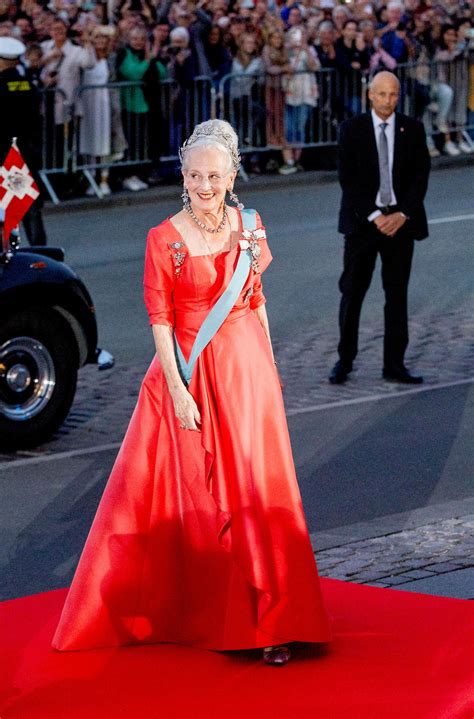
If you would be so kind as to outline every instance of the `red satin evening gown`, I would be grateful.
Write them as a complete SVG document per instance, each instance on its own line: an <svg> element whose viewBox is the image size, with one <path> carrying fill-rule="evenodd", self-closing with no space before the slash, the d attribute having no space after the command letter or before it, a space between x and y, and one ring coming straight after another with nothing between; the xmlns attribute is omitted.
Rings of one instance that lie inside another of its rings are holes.
<svg viewBox="0 0 474 719"><path fill-rule="evenodd" d="M159 361L156 356L144 379L137 404L82 553L52 644L55 649L73 650L116 645L171 642L218 650L264 647L290 641L325 642L331 637L296 479L280 386L267 339L253 310L265 302L260 275L252 270L239 298L230 315L199 358L189 388L202 414L202 433L180 430ZM185 357L189 355L198 327L231 278L240 250L238 243L229 251L203 256L190 256L183 239L168 219L149 233L145 266L145 299L152 324L172 324ZM265 239L260 239L262 272L272 259Z"/></svg>

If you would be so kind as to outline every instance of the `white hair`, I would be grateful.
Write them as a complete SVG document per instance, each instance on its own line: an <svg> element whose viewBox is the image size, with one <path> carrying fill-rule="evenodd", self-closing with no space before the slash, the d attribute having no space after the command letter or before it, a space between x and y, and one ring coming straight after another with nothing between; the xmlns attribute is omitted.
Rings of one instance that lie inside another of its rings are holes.
<svg viewBox="0 0 474 719"><path fill-rule="evenodd" d="M192 149L198 147L214 147L224 152L229 159L230 169L238 171L240 164L240 155L238 147L238 137L233 127L226 121L217 119L213 119L201 123L195 127L192 134L185 142L181 148L179 153L182 166L184 167L186 160L186 154Z"/></svg>
<svg viewBox="0 0 474 719"><path fill-rule="evenodd" d="M348 8L342 5L338 5L336 6L335 6L332 12L333 19L334 18L339 14L344 14L348 19L350 15L350 12Z"/></svg>
<svg viewBox="0 0 474 719"><path fill-rule="evenodd" d="M330 31L328 30L334 31L335 29L333 22L330 20L325 20L321 22L320 22L318 26L318 32L321 31Z"/></svg>
<svg viewBox="0 0 474 719"><path fill-rule="evenodd" d="M387 4L387 10L392 9L397 9L402 10L405 8L404 7L403 3L398 0L390 0Z"/></svg>
<svg viewBox="0 0 474 719"><path fill-rule="evenodd" d="M173 42L173 40L184 40L188 45L190 40L190 36L189 32L186 28L182 27L177 27L172 29L169 36L170 42Z"/></svg>

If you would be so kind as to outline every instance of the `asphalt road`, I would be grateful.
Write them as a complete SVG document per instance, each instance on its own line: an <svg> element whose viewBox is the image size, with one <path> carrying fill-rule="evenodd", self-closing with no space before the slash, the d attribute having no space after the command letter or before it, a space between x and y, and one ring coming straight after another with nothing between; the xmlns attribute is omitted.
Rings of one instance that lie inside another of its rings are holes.
<svg viewBox="0 0 474 719"><path fill-rule="evenodd" d="M293 185L289 182L285 185L252 191L251 185L241 187L239 194L246 205L257 207L265 224L275 260L265 277L272 331L276 340L285 340L308 327L334 327L337 316L338 295L337 282L340 272L342 241L336 230L336 220L340 191L337 183ZM148 229L179 209L179 191L175 200L161 200L157 189L157 203L141 205L138 196L136 206L51 215L46 218L50 244L65 247L67 261L78 271L90 289L96 305L100 326L101 342L115 354L118 361L133 362L153 352L142 299L143 254ZM472 242L474 237L472 188L474 183L473 166L456 169L445 169L432 173L427 204L430 220L444 219L442 224L431 226L431 239L417 245L411 284L411 312L414 316L426 305L435 305L441 314L463 303L470 290L468 267L472 265ZM364 309L364 320L368 325L379 317L382 298L380 281L377 275ZM470 219L451 223L445 218L470 215Z"/></svg>
<svg viewBox="0 0 474 719"><path fill-rule="evenodd" d="M422 392L400 392L380 381L381 341L383 296L378 272L365 303L362 324L362 349L356 378L346 388L328 388L325 375L334 358L342 241L334 229L340 190L335 182L274 185L255 190L249 184L238 192L248 206L256 206L265 222L274 260L264 279L272 332L283 367L287 407L297 468L310 530L331 529L432 505L437 507L472 495L473 358L472 353L472 252L474 233L473 168L465 167L433 172L427 201L432 237L416 247L410 295L410 314L413 328L412 361L429 379ZM94 299L99 321L101 344L114 353L118 362L95 406L93 421L69 430L38 451L0 462L0 517L4 539L0 547L0 581L4 598L66 585L69 580L126 426L143 368L154 353L142 299L143 255L147 230L178 209L178 191L175 200L160 199L158 189L156 203L131 206L52 214L46 218L50 243L64 246L67 260L84 279ZM78 405L87 414L97 376L87 369ZM114 404L112 395L126 398Z"/></svg>

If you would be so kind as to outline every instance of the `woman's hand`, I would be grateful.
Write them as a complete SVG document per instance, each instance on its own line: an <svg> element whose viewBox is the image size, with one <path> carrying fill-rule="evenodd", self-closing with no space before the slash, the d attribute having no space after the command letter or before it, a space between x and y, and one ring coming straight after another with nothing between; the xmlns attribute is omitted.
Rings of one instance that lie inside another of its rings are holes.
<svg viewBox="0 0 474 719"><path fill-rule="evenodd" d="M187 389L183 387L172 394L175 413L181 428L194 431L201 431L201 417L195 401L194 399Z"/></svg>
<svg viewBox="0 0 474 719"><path fill-rule="evenodd" d="M154 324L152 326L158 358L162 367L170 394L174 405L175 414L181 428L196 431L201 431L201 416L194 399L185 386L179 373L177 365L173 340L173 329L171 325L159 324Z"/></svg>
<svg viewBox="0 0 474 719"><path fill-rule="evenodd" d="M50 87L54 87L57 83L57 72L56 72L52 74L46 74L43 78L43 85L48 88Z"/></svg>
<svg viewBox="0 0 474 719"><path fill-rule="evenodd" d="M58 60L62 57L63 53L62 53L61 49L54 47L54 49L48 54L41 59L41 66L45 66Z"/></svg>

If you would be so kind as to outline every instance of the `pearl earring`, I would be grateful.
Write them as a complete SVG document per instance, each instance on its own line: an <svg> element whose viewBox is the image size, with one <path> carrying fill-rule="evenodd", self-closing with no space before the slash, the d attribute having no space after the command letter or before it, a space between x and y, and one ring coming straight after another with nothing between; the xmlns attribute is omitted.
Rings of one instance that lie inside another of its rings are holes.
<svg viewBox="0 0 474 719"><path fill-rule="evenodd" d="M229 189L229 196L232 201L237 207L239 211L244 209L244 205L239 199L237 195L234 191L233 189Z"/></svg>

